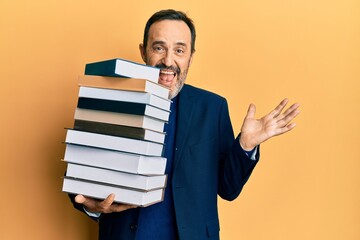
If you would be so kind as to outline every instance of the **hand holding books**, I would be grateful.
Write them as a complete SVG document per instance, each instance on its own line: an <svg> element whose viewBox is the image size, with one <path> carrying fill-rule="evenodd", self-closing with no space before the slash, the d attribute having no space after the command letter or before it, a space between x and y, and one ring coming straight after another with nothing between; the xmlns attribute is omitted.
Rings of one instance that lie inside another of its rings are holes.
<svg viewBox="0 0 360 240"><path fill-rule="evenodd" d="M75 197L75 201L80 204L83 204L84 208L89 212L94 213L103 213L120 212L131 208L135 208L138 206L126 204L114 203L115 196L114 194L110 194L107 198L101 201L102 200L98 200L91 198L85 197L82 195L78 195Z"/></svg>

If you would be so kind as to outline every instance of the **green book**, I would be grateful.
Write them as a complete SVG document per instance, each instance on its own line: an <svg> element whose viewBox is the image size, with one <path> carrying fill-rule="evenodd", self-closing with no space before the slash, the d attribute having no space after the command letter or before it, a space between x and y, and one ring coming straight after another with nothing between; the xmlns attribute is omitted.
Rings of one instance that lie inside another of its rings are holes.
<svg viewBox="0 0 360 240"><path fill-rule="evenodd" d="M96 62L86 64L85 69L85 75L109 76L116 77L124 77L145 79L149 80L153 82L157 83L159 77L160 69L150 66L130 61L118 58L114 59Z"/></svg>

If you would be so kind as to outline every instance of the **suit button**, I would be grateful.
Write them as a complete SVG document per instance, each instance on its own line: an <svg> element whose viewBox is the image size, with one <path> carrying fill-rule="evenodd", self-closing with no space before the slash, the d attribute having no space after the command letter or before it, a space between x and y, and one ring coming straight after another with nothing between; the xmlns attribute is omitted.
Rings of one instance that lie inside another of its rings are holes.
<svg viewBox="0 0 360 240"><path fill-rule="evenodd" d="M131 230L136 230L138 226L137 224L131 224L130 227Z"/></svg>

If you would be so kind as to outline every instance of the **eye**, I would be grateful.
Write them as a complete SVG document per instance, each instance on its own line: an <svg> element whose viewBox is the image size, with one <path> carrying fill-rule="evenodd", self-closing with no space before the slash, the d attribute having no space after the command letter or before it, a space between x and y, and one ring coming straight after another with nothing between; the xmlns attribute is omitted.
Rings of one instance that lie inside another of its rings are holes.
<svg viewBox="0 0 360 240"><path fill-rule="evenodd" d="M176 49L176 53L179 55L181 55L185 53L186 52L182 49Z"/></svg>
<svg viewBox="0 0 360 240"><path fill-rule="evenodd" d="M164 51L164 48L160 46L154 46L153 49L155 52L159 52L160 53Z"/></svg>

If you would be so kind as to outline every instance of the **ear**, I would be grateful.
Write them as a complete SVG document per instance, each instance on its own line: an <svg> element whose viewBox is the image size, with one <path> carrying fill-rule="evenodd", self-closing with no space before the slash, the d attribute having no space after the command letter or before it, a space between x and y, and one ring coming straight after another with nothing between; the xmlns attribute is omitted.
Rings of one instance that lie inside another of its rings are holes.
<svg viewBox="0 0 360 240"><path fill-rule="evenodd" d="M140 53L142 58L145 63L146 63L146 50L144 48L143 44L141 43L140 42L139 47Z"/></svg>
<svg viewBox="0 0 360 240"><path fill-rule="evenodd" d="M193 61L193 60L195 53L196 52L193 52L190 57L189 63L189 67L190 67Z"/></svg>

